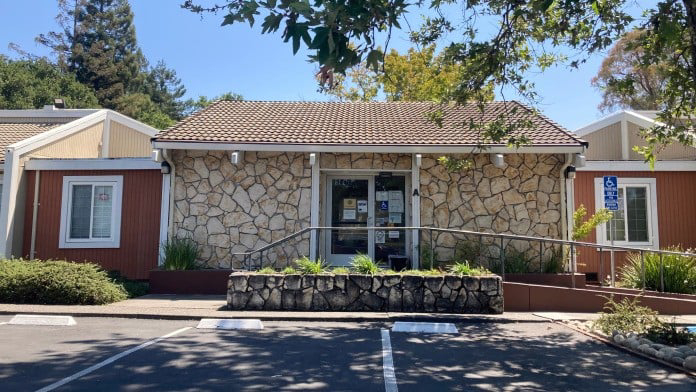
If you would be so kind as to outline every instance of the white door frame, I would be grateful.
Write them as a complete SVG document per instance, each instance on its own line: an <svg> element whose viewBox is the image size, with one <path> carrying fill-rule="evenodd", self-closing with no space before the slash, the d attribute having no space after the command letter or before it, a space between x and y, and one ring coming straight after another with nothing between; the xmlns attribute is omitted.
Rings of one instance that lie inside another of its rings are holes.
<svg viewBox="0 0 696 392"><path fill-rule="evenodd" d="M332 209L333 203L332 196L332 180L337 179L368 180L368 193L367 197L368 203L368 214L367 227L374 227L374 202L375 192L374 175L333 174L326 175L326 189L325 218L326 226L333 227L332 218ZM349 266L353 255L335 254L330 253L332 248L331 243L332 238L331 231L327 230L324 234L325 258L328 264L334 266ZM368 233L368 255L374 259L374 231L370 230Z"/></svg>

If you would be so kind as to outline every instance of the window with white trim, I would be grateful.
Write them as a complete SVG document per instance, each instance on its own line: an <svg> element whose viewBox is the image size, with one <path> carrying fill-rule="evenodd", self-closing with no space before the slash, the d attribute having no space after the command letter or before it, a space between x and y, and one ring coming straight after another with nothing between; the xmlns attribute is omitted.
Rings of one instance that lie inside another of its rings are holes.
<svg viewBox="0 0 696 392"><path fill-rule="evenodd" d="M63 183L60 237L59 248L118 248L120 244L120 232L123 176L64 176Z"/></svg>
<svg viewBox="0 0 696 392"><path fill-rule="evenodd" d="M656 193L656 180L652 178L618 178L618 199L619 211L613 211L613 217L611 221L604 224L597 232L597 242L610 244L613 238L615 245L632 245L659 248L658 235ZM602 178L595 178L595 197L597 210L604 207Z"/></svg>

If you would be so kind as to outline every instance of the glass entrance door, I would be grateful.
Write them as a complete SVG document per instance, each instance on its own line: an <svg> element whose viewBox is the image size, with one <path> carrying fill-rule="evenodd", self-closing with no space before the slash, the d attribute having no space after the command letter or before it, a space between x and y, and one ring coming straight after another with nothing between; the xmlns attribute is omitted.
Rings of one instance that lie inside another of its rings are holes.
<svg viewBox="0 0 696 392"><path fill-rule="evenodd" d="M328 217L327 221L331 227L369 227L374 225L374 177L362 176L338 176L334 177L327 177L328 183ZM366 230L331 230L326 236L327 262L331 265L349 265L354 255L358 253L368 254L370 257L374 257L374 232Z"/></svg>
<svg viewBox="0 0 696 392"><path fill-rule="evenodd" d="M360 253L369 255L372 259L384 265L389 265L396 256L407 257L407 234L405 230L394 229L407 226L406 179L404 175L376 175L362 176L327 176L327 204L326 221L328 226L357 228L376 227L381 229L371 230L334 230L324 233L326 262L333 266L349 265L354 255Z"/></svg>

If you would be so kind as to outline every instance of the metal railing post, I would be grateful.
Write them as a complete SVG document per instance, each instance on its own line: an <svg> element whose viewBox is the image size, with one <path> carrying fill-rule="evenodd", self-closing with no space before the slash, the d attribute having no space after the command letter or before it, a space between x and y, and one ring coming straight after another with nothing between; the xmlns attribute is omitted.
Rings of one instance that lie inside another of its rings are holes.
<svg viewBox="0 0 696 392"><path fill-rule="evenodd" d="M664 292L664 278L663 259L663 254L661 253L659 254L660 260L660 288L661 292Z"/></svg>
<svg viewBox="0 0 696 392"><path fill-rule="evenodd" d="M599 270L599 274L598 278L600 286L600 287L604 285L603 280L603 252L602 247L599 247L599 265L600 263Z"/></svg>
<svg viewBox="0 0 696 392"><path fill-rule="evenodd" d="M641 263L642 285L642 290L645 291L646 287L645 265L644 258L644 251L642 250L640 251Z"/></svg>
<svg viewBox="0 0 696 392"><path fill-rule="evenodd" d="M501 271L501 276L503 281L505 281L505 260L504 241L504 237L500 237L500 251Z"/></svg>
<svg viewBox="0 0 696 392"><path fill-rule="evenodd" d="M575 246L574 242L571 242L570 249L570 254L571 272L571 276L572 288L576 288L575 274L576 270L575 258L574 256L575 250Z"/></svg>
<svg viewBox="0 0 696 392"><path fill-rule="evenodd" d="M259 260L259 269L263 268L263 251L260 251Z"/></svg>
<svg viewBox="0 0 696 392"><path fill-rule="evenodd" d="M315 258L314 262L316 262L321 259L320 258L319 252L320 246L320 240L321 230L317 228L315 228L315 236L314 236L316 241L315 246Z"/></svg>
<svg viewBox="0 0 696 392"><path fill-rule="evenodd" d="M539 241L539 272L542 273L543 273L543 241Z"/></svg>
<svg viewBox="0 0 696 392"><path fill-rule="evenodd" d="M610 271L611 275L610 280L610 287L615 287L615 253L613 248L611 248L610 253Z"/></svg>

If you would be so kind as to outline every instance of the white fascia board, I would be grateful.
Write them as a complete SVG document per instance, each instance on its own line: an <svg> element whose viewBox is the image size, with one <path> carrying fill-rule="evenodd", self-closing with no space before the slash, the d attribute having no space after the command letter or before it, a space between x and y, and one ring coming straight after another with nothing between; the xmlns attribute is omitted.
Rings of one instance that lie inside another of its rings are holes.
<svg viewBox="0 0 696 392"><path fill-rule="evenodd" d="M468 146L444 145L440 146L420 145L347 145L313 144L284 144L246 143L242 144L203 142L179 142L153 141L153 147L162 149L203 150L209 150L228 151L232 150L249 151L274 151L297 152L367 152L390 153L501 153L505 154L522 153L583 153L586 147L580 145L547 145L523 146L518 149L504 146L492 146L482 150L475 146Z"/></svg>
<svg viewBox="0 0 696 392"><path fill-rule="evenodd" d="M631 122L643 128L649 128L655 126L664 125L662 123L630 110L622 110L609 115L576 130L574 133L580 137L587 135L623 120Z"/></svg>
<svg viewBox="0 0 696 392"><path fill-rule="evenodd" d="M625 118L625 111L621 111L611 114L578 129L574 133L580 137L587 135L601 129L618 122Z"/></svg>
<svg viewBox="0 0 696 392"><path fill-rule="evenodd" d="M161 164L153 161L149 158L121 158L119 159L31 159L25 163L25 170L123 170L161 170Z"/></svg>
<svg viewBox="0 0 696 392"><path fill-rule="evenodd" d="M107 110L101 110L47 131L15 143L6 148L16 152L20 155L71 135L83 129L106 119Z"/></svg>
<svg viewBox="0 0 696 392"><path fill-rule="evenodd" d="M579 171L653 171L657 172L662 171L696 171L696 161L660 161L656 162L654 169L651 169L648 163L641 161L587 161L586 166L575 169Z"/></svg>
<svg viewBox="0 0 696 392"><path fill-rule="evenodd" d="M153 137L157 134L158 130L146 124L129 117L117 112L111 110L107 110L107 117L112 120L127 126L149 136L149 137Z"/></svg>
<svg viewBox="0 0 696 392"><path fill-rule="evenodd" d="M7 117L11 118L24 117L31 117L40 118L44 117L49 118L67 118L84 117L95 113L104 109L54 109L50 110L46 109L30 109L28 110L0 110L0 117Z"/></svg>

